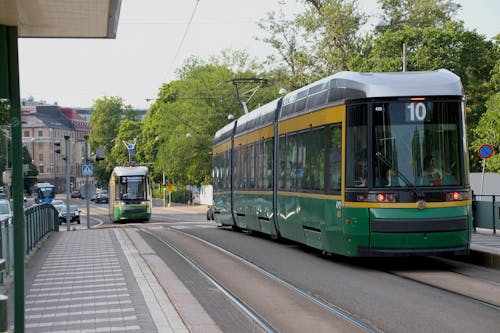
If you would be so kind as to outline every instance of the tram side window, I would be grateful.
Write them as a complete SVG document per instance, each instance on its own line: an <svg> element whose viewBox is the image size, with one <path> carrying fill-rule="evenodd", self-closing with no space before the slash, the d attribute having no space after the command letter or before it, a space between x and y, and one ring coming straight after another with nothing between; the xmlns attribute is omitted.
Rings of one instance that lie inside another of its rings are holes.
<svg viewBox="0 0 500 333"><path fill-rule="evenodd" d="M229 190L231 187L231 157L232 155L230 151L227 151L224 155L224 166L223 173L224 171L224 176L223 176L225 180L223 185L225 190Z"/></svg>
<svg viewBox="0 0 500 333"><path fill-rule="evenodd" d="M272 140L260 141L256 146L256 155L257 159L256 164L256 173L257 179L256 183L256 188L263 189L270 189L271 185L270 181L272 181L272 149L270 152L268 148L272 148Z"/></svg>
<svg viewBox="0 0 500 333"><path fill-rule="evenodd" d="M263 187L263 182L262 178L263 174L263 168L262 164L264 159L262 155L263 151L262 146L263 146L263 142L256 142L255 145L255 188L260 189L264 188Z"/></svg>
<svg viewBox="0 0 500 333"><path fill-rule="evenodd" d="M253 144L247 147L249 161L248 176L248 180L246 184L246 188L255 188L256 184L255 185L256 171L256 146L257 145Z"/></svg>
<svg viewBox="0 0 500 333"><path fill-rule="evenodd" d="M306 158L305 179L304 188L314 190L324 190L324 183L325 151L325 128L320 128L318 129L314 129L305 134L306 138Z"/></svg>
<svg viewBox="0 0 500 333"><path fill-rule="evenodd" d="M233 161L233 165L234 169L233 172L234 172L233 177L233 186L234 190L239 188L240 180L240 175L241 171L240 160L241 148L237 148L234 150Z"/></svg>
<svg viewBox="0 0 500 333"><path fill-rule="evenodd" d="M285 189L296 189L297 161L297 134L291 134L287 135L286 146L286 178Z"/></svg>
<svg viewBox="0 0 500 333"><path fill-rule="evenodd" d="M287 136L283 135L279 137L279 169L279 178L278 185L280 189L284 189L285 188L286 178L286 146L287 148L286 141L286 137Z"/></svg>
<svg viewBox="0 0 500 333"><path fill-rule="evenodd" d="M213 158L213 166L212 173L214 188L214 192L218 192L220 188L219 165L220 159L220 155Z"/></svg>
<svg viewBox="0 0 500 333"><path fill-rule="evenodd" d="M305 187L309 188L309 177L305 173L306 165L307 137L307 132L302 132L297 134L296 135L296 148L295 171L295 178L296 176L295 187L297 189L301 189Z"/></svg>
<svg viewBox="0 0 500 333"><path fill-rule="evenodd" d="M280 155L280 168L279 185L280 189L299 190L325 191L325 157L326 153L325 142L325 128L318 128L294 133L290 133L285 136L280 137L279 153ZM272 171L272 161L269 161L269 170ZM273 149L271 145L269 149Z"/></svg>
<svg viewBox="0 0 500 333"><path fill-rule="evenodd" d="M226 156L227 152L224 153L218 156L218 181L219 191L222 191L226 189L226 176L225 172L226 166Z"/></svg>
<svg viewBox="0 0 500 333"><path fill-rule="evenodd" d="M329 132L328 153L328 164L329 191L334 192L340 192L341 188L341 172L342 141L342 129L341 125L337 125L330 128Z"/></svg>
<svg viewBox="0 0 500 333"><path fill-rule="evenodd" d="M273 148L274 148L273 144L273 140L269 139L270 140L265 141L264 145L265 155L264 153L265 158L265 162L263 165L264 170L265 168L265 173L264 177L265 181L265 187L263 188L270 189L271 189L273 185Z"/></svg>
<svg viewBox="0 0 500 333"><path fill-rule="evenodd" d="M224 152L216 157L215 162L214 160L215 166L215 173L214 177L216 177L217 191L224 191L226 188L227 179L226 172L226 158L227 152Z"/></svg>
<svg viewBox="0 0 500 333"><path fill-rule="evenodd" d="M245 146L241 148L240 153L240 172L241 170L240 177L240 187L241 189L245 189L246 187L248 175L248 168L249 166L247 162L248 162L248 151L246 146Z"/></svg>
<svg viewBox="0 0 500 333"><path fill-rule="evenodd" d="M367 149L368 145L367 140L367 109L366 104L361 104L357 105L348 106L347 115L347 121L346 166L346 182L348 187L367 187L368 167L368 158Z"/></svg>

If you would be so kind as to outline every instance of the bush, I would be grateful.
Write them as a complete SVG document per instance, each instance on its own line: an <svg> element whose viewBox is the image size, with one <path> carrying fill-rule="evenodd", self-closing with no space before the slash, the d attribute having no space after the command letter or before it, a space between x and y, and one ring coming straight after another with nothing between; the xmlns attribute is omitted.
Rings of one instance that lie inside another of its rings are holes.
<svg viewBox="0 0 500 333"><path fill-rule="evenodd" d="M187 203L190 199L192 196L192 191L188 190L178 190L171 193L171 202L178 203ZM163 199L163 194L162 189L154 189L153 192L153 196L154 198ZM164 193L168 202L168 192Z"/></svg>

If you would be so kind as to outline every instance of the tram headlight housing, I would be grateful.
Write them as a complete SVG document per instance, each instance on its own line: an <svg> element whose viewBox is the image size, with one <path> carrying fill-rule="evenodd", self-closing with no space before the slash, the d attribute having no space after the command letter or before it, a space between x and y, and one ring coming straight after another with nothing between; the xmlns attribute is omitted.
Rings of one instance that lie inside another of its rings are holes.
<svg viewBox="0 0 500 333"><path fill-rule="evenodd" d="M456 191L454 192L447 192L446 195L446 201L461 201L468 200L470 197L470 192L468 191Z"/></svg>
<svg viewBox="0 0 500 333"><path fill-rule="evenodd" d="M368 194L364 193L358 193L356 196L356 200L359 202L371 202L388 203L392 203L397 202L398 199L396 194L392 193L379 193L375 194L371 193Z"/></svg>
<svg viewBox="0 0 500 333"><path fill-rule="evenodd" d="M375 197L377 202L396 202L396 198L395 194L391 193L378 193Z"/></svg>

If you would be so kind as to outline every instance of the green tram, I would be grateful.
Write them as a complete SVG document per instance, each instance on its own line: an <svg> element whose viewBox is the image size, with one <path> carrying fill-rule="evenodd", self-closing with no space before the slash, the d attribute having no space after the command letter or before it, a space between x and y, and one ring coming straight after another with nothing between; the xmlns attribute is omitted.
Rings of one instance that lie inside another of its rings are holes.
<svg viewBox="0 0 500 333"><path fill-rule="evenodd" d="M126 166L122 167L115 167L110 178L109 185L109 213L111 221L141 220L148 221L150 220L152 209L152 197L149 173L148 167L143 166Z"/></svg>
<svg viewBox="0 0 500 333"><path fill-rule="evenodd" d="M460 78L446 69L430 72L370 73L341 72L303 87L246 114L222 128L215 135L213 148L214 216L219 225L265 233L274 238L283 237L329 253L351 256L465 255L469 253L472 225L471 198L466 135L465 102Z"/></svg>

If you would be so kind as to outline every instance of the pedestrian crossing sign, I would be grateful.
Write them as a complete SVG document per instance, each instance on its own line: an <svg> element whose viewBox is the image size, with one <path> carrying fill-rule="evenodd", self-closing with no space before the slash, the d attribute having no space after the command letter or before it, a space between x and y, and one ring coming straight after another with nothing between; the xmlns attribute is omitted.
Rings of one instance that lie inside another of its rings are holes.
<svg viewBox="0 0 500 333"><path fill-rule="evenodd" d="M87 164L89 165L82 165L82 176L92 176L93 174L93 168L92 164Z"/></svg>

